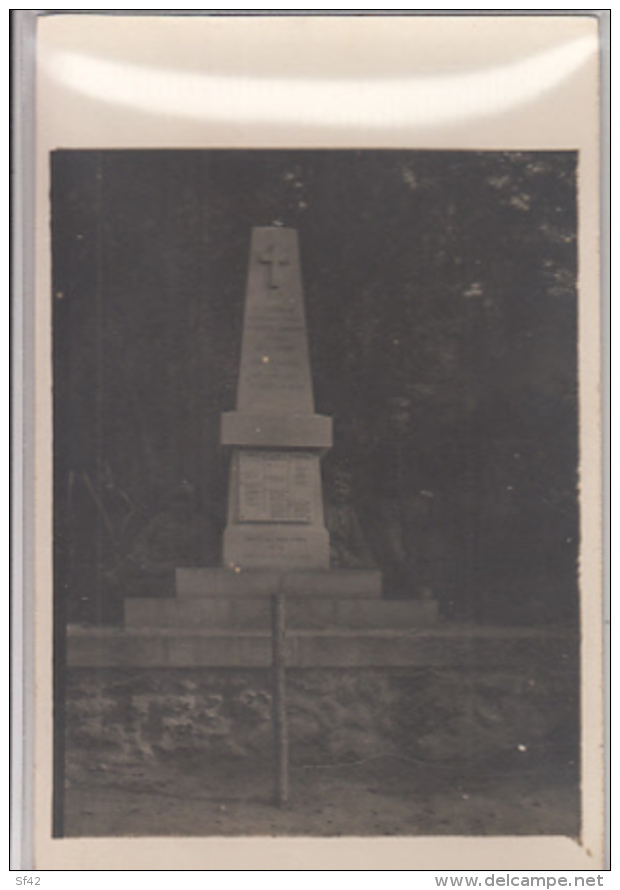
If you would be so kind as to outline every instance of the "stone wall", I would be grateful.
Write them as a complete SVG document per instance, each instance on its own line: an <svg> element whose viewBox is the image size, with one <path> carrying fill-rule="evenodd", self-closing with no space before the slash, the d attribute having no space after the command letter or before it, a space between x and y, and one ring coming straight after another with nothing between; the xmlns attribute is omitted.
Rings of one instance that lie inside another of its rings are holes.
<svg viewBox="0 0 620 890"><path fill-rule="evenodd" d="M554 756L569 762L577 759L578 733L578 681L574 671L459 671L452 669L375 669L353 670L318 669L288 672L288 702L292 763L314 763L351 761L390 754L421 761L486 761L512 754ZM70 668L67 675L65 721L68 760L75 762L128 763L206 756L234 758L265 758L272 754L270 674L267 670Z"/></svg>

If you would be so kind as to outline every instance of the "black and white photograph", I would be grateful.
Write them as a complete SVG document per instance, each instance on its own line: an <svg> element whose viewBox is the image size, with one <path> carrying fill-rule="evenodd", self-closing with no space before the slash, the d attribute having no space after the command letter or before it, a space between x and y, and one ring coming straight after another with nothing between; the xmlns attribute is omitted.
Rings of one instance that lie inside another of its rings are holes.
<svg viewBox="0 0 620 890"><path fill-rule="evenodd" d="M14 253L16 557L12 631L15 856L23 868L65 871L375 870L445 872L597 869L606 863L605 468L605 167L606 11L242 11L18 11Z"/></svg>
<svg viewBox="0 0 620 890"><path fill-rule="evenodd" d="M59 149L50 154L53 354L54 713L53 830L56 838L578 836L581 830L580 547L578 352L578 153L574 151L347 149L123 149Z"/></svg>

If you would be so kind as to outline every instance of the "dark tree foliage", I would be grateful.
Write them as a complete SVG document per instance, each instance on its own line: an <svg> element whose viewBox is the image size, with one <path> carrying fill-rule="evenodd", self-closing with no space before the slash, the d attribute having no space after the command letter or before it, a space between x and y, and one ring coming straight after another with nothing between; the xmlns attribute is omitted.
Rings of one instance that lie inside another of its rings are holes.
<svg viewBox="0 0 620 890"><path fill-rule="evenodd" d="M250 228L279 223L299 229L317 411L334 416L336 445L325 461L326 473L342 465L352 472L363 525L372 528L371 456L390 451L384 424L385 406L393 396L410 400L413 413L412 447L422 458L422 486L434 495L432 552L438 575L433 588L447 617L504 623L575 620L577 612L578 509L577 505L576 234L576 156L572 153L357 151L66 151L53 155L56 590L72 620L118 621L124 566L180 484L186 485L205 534L184 556L201 564L217 563L226 487L225 457L218 449L218 414L234 407Z"/></svg>

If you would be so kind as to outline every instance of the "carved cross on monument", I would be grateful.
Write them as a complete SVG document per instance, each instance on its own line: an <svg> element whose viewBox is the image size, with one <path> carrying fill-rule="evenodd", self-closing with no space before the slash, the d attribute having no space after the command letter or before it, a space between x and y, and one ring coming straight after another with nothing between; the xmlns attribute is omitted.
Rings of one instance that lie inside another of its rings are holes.
<svg viewBox="0 0 620 890"><path fill-rule="evenodd" d="M268 284L271 289L278 289L282 282L280 267L285 266L289 264L289 256L285 246L280 241L270 245L259 254L259 263L268 265Z"/></svg>

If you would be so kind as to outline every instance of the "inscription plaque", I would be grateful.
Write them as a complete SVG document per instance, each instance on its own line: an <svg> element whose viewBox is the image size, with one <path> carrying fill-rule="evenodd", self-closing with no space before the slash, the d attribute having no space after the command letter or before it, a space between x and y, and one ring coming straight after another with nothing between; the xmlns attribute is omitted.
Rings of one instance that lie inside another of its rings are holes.
<svg viewBox="0 0 620 890"><path fill-rule="evenodd" d="M286 452L270 452L244 451L239 454L238 522L271 522L310 523L312 519L313 471L314 459L312 455Z"/></svg>

